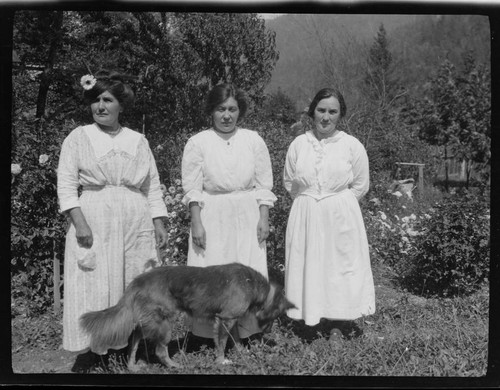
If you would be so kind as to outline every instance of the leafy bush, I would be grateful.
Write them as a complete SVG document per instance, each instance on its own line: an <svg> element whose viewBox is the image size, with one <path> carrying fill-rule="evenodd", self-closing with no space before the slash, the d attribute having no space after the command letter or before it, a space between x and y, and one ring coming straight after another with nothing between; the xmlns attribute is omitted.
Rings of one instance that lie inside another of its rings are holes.
<svg viewBox="0 0 500 390"><path fill-rule="evenodd" d="M183 194L183 190L180 179L174 179L173 185L168 188L163 184L161 186L165 203L168 211L166 226L169 235L166 249L160 255L163 265L185 265L187 258L189 233L190 231L189 212L182 202Z"/></svg>
<svg viewBox="0 0 500 390"><path fill-rule="evenodd" d="M267 240L267 257L269 277L279 283L283 284L284 279L285 249L285 238L289 212L292 204L292 200L283 185L283 168L288 147L294 138L289 135L289 125L281 120L262 120L259 115L255 115L247 120L247 127L258 132L265 142L268 148L270 156L273 174L273 192L277 198L273 208L270 209L269 217L270 229L270 235Z"/></svg>
<svg viewBox="0 0 500 390"><path fill-rule="evenodd" d="M366 231L372 260L392 267L408 257L414 245L414 237L422 233L419 222L430 217L427 212L436 201L431 202L425 197L417 196L413 202L403 195L399 197L387 192L387 187L380 183L374 183L373 188L365 199L361 203Z"/></svg>
<svg viewBox="0 0 500 390"><path fill-rule="evenodd" d="M459 194L437 205L432 211L431 218L419 220L419 229L425 233L414 237L412 255L408 257L398 265L403 286L416 293L443 296L466 295L476 291L489 276L489 202L464 192L463 196Z"/></svg>
<svg viewBox="0 0 500 390"><path fill-rule="evenodd" d="M12 350L15 352L24 348L32 350L56 350L60 348L62 336L62 319L60 315L55 315L49 312L42 315L34 317L27 314L20 315L13 318L11 322L12 326Z"/></svg>
<svg viewBox="0 0 500 390"><path fill-rule="evenodd" d="M38 127L38 121L28 115L16 123L16 148L12 152L11 207L11 262L12 292L14 297L25 296L33 310L43 311L52 305L53 267L52 261L56 254L60 255L63 251L65 219L58 211L56 188L56 169L59 156L60 143L66 132L48 125ZM75 124L67 121L63 130L68 130ZM43 128L43 134L37 134L37 129L42 133Z"/></svg>

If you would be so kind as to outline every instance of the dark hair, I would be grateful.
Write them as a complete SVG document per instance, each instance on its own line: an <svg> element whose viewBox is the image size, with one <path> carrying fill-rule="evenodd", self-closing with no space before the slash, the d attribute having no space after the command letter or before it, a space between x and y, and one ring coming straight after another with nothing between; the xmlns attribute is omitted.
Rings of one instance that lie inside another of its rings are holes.
<svg viewBox="0 0 500 390"><path fill-rule="evenodd" d="M338 90L334 88L323 88L316 94L309 107L308 114L311 118L314 118L314 112L319 102L324 99L332 97L336 98L339 102L340 108L340 118L343 118L346 114L347 108L342 93Z"/></svg>
<svg viewBox="0 0 500 390"><path fill-rule="evenodd" d="M101 94L106 91L110 93L119 101L122 106L126 107L131 106L134 102L135 95L131 88L123 81L129 77L120 74L119 72L103 70L96 73L94 76L97 80L95 85L89 90L85 90L83 93L83 99L86 104L90 105Z"/></svg>
<svg viewBox="0 0 500 390"><path fill-rule="evenodd" d="M206 100L205 111L206 115L211 115L216 108L222 103L229 98L232 97L236 100L239 110L239 115L238 120L242 119L245 115L247 111L248 106L245 94L243 91L237 88L233 85L229 83L224 83L216 86L209 92Z"/></svg>

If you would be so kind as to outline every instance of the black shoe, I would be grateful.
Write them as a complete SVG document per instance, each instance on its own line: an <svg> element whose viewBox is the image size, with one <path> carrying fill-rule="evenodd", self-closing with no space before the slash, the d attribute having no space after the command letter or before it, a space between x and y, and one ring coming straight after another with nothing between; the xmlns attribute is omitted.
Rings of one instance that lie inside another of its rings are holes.
<svg viewBox="0 0 500 390"><path fill-rule="evenodd" d="M262 333L255 333L257 334L249 335L251 336L245 338L241 338L240 341L241 345L247 348L251 345L250 344L256 343L260 343L260 340L261 342L263 336Z"/></svg>
<svg viewBox="0 0 500 390"><path fill-rule="evenodd" d="M190 332L188 332L185 338L178 341L182 342L181 347L185 346L184 347L184 351L187 353L193 352L197 352L201 350L204 345L208 348L214 348L215 345L213 339L201 337L194 334Z"/></svg>
<svg viewBox="0 0 500 390"><path fill-rule="evenodd" d="M321 327L322 333L328 334L330 338L343 338L348 340L362 336L363 332L361 328L353 321L326 320L321 322Z"/></svg>
<svg viewBox="0 0 500 390"><path fill-rule="evenodd" d="M76 359L71 371L75 373L88 373L93 370L102 365L103 356L96 354L89 350L82 354L77 355Z"/></svg>
<svg viewBox="0 0 500 390"><path fill-rule="evenodd" d="M362 329L353 321L343 321L343 323L340 329L344 337L349 340L355 338L362 337L363 333Z"/></svg>

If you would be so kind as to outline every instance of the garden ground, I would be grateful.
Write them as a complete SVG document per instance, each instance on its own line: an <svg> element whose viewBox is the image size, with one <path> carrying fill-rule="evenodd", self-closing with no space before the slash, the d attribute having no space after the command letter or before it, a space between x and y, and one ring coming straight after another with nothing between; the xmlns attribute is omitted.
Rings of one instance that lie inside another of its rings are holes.
<svg viewBox="0 0 500 390"><path fill-rule="evenodd" d="M251 374L266 375L407 376L443 376L480 377L486 374L487 363L489 294L487 286L470 297L447 299L427 299L409 294L398 289L392 281L391 269L383 265L374 265L377 311L374 315L359 321L364 333L362 337L351 340L331 340L316 329L304 328L284 319L279 319L268 338L272 343L253 343L246 352L230 351L228 356L235 364L222 366L215 365L213 350L204 348L198 353L177 353L172 358L184 365L179 369L165 368L155 364L145 365L140 374L203 374L246 375ZM14 373L70 373L77 354L61 350L61 318L50 314L34 318L18 315L12 319L12 368ZM113 373L128 373L123 367L117 365ZM182 337L183 331L181 325L174 333L174 337Z"/></svg>

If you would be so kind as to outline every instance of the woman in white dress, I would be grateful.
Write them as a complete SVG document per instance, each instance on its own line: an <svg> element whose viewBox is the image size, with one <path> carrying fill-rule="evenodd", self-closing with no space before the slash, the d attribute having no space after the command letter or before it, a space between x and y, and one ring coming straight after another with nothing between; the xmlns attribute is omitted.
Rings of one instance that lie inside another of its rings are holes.
<svg viewBox="0 0 500 390"><path fill-rule="evenodd" d="M202 267L237 262L251 267L268 277L266 249L266 240L269 234L268 212L276 200L275 195L271 192L273 184L272 168L268 150L262 138L254 131L242 128L237 125L246 113L247 103L243 93L230 84L222 84L213 88L208 95L205 111L212 121L212 128L200 132L189 139L185 147L182 162L182 181L185 194L183 201L190 210L191 226L187 265ZM213 334L213 324L196 320L191 323L191 333L198 337L211 338ZM249 318L239 323L239 337L246 338L260 332L254 318Z"/></svg>
<svg viewBox="0 0 500 390"><path fill-rule="evenodd" d="M157 246L165 247L168 235L161 219L167 215L167 209L163 201L156 164L146 139L142 134L120 125L119 114L134 101L134 94L118 74L104 71L95 76L89 75L82 77L81 83L84 89L84 101L90 106L94 123L76 128L67 136L62 145L57 175L57 188L60 211L68 216L70 224L66 237L64 269L63 348L70 351L85 351L89 346L89 337L79 328L79 317L85 312L105 309L116 304L130 281L157 262ZM87 370L99 358L90 351L74 366L73 371ZM80 187L82 191L80 198L77 193Z"/></svg>
<svg viewBox="0 0 500 390"><path fill-rule="evenodd" d="M284 171L284 185L294 201L289 216L286 234L286 258L285 289L287 298L298 307L288 311L288 317L297 320L303 320L308 327L318 324L321 319L330 320L332 334L348 336L353 330L357 336L362 332L353 320L375 313L375 295L366 232L358 201L365 195L369 188L369 165L365 148L356 138L338 129L336 124L346 114L346 105L340 92L332 88L325 88L318 92L310 105L308 114L313 120L313 128L293 140L288 149Z"/></svg>

